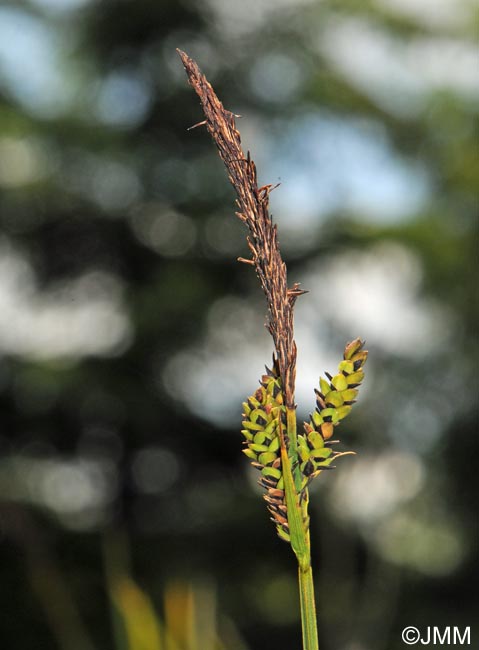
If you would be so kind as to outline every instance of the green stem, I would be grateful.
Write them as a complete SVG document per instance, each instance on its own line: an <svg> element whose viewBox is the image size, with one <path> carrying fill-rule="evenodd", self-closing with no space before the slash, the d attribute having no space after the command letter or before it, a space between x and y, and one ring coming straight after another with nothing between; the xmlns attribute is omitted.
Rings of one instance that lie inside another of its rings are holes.
<svg viewBox="0 0 479 650"><path fill-rule="evenodd" d="M288 451L283 446L281 450L282 465L285 487L285 492L291 538L291 544L298 561L298 573L303 644L303 650L318 650L318 641L316 611L310 553L310 544L307 509L307 501L300 505L299 495L301 487L301 477L299 471L299 463L297 452L296 412L294 408L287 408L287 435L289 443Z"/></svg>
<svg viewBox="0 0 479 650"><path fill-rule="evenodd" d="M298 573L300 597L301 615L303 642L303 650L318 650L317 622L312 571L311 565L309 569L303 570L298 566Z"/></svg>
<svg viewBox="0 0 479 650"><path fill-rule="evenodd" d="M301 487L301 481L302 479L299 466L299 462L297 448L297 433L296 410L293 406L293 408L287 407L286 411L287 421L287 435L289 440L288 455L290 459L295 489L297 494L299 494Z"/></svg>

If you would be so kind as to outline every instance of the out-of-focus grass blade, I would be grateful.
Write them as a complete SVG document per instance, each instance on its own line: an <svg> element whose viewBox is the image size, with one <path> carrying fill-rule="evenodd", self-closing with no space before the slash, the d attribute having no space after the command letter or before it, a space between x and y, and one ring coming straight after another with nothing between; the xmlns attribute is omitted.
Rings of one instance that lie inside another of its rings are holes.
<svg viewBox="0 0 479 650"><path fill-rule="evenodd" d="M150 598L131 577L127 539L118 531L114 536L107 536L104 541L104 559L108 593L110 597L116 650L247 650L232 622L228 621L222 622L222 631L220 639L217 621L217 601L215 589L211 582L206 579L192 583L178 580L172 581L165 588L163 605L164 617L163 622L159 617Z"/></svg>
<svg viewBox="0 0 479 650"><path fill-rule="evenodd" d="M179 581L177 582L172 582L166 587L164 598L164 614L166 650L193 650L195 648L194 611L194 605L193 592L191 586Z"/></svg>
<svg viewBox="0 0 479 650"><path fill-rule="evenodd" d="M110 593L113 603L121 617L126 633L128 650L164 650L161 638L161 626L150 599L129 577L124 576L113 581Z"/></svg>
<svg viewBox="0 0 479 650"><path fill-rule="evenodd" d="M164 650L164 645L162 639L162 626L150 599L131 577L128 544L127 540L123 534L116 532L115 534L106 536L104 540L104 559L107 587L111 603L112 619L116 650Z"/></svg>
<svg viewBox="0 0 479 650"><path fill-rule="evenodd" d="M193 584L179 581L172 582L165 590L164 605L164 612L165 650L248 650L247 646L241 639L238 631L230 620L226 619L221 621L221 631L218 630L217 603L216 591L210 580L204 579Z"/></svg>

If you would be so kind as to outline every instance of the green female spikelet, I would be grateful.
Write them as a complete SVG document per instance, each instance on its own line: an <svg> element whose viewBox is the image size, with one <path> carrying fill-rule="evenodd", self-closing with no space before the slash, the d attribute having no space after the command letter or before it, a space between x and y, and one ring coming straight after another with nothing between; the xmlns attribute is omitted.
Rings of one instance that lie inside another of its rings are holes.
<svg viewBox="0 0 479 650"><path fill-rule="evenodd" d="M302 478L300 496L300 503L303 522L306 531L309 523L308 508L308 484L324 470L334 468L332 464L338 457L355 453L351 451L335 452L332 447L339 440L331 440L334 428L348 415L358 393L358 388L364 376L363 368L368 352L362 349L364 344L359 338L346 345L342 361L335 376L325 373L328 379L320 378L320 390L316 390L316 410L311 414L309 423L304 423L304 435L297 435L297 456ZM264 497L280 538L289 542L290 538L280 453L281 444L280 427L286 428L286 412L277 364L275 361L272 370L266 368L267 374L262 377L259 388L243 405L242 433L245 439L243 453L252 461L252 465L262 473L258 483L267 491Z"/></svg>
<svg viewBox="0 0 479 650"><path fill-rule="evenodd" d="M282 475L280 451L281 442L280 435L280 420L282 426L286 426L286 417L280 380L276 362L275 361L272 370L266 368L267 374L263 375L260 382L260 387L243 405L243 426L242 433L245 439L243 453L252 461L252 465L261 472L259 483L266 491L264 498L267 502L272 521L276 524L279 537L286 541L290 541L284 486L284 480Z"/></svg>
<svg viewBox="0 0 479 650"><path fill-rule="evenodd" d="M320 377L320 390L315 389L316 397L316 409L310 416L310 423L304 423L304 435L298 435L298 452L301 463L300 467L303 478L302 489L306 488L311 481L323 470L332 468L331 464L336 458L355 452L334 452L331 446L340 441L331 439L335 427L349 414L358 394L358 388L364 377L363 367L369 353L363 349L364 343L358 338L346 345L342 361L339 365L338 372L334 377L326 372L327 380Z"/></svg>

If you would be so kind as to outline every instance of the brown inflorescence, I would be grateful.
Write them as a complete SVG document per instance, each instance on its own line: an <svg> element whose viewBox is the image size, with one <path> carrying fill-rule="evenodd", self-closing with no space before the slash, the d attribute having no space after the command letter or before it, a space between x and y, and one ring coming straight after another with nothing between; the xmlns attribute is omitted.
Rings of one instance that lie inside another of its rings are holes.
<svg viewBox="0 0 479 650"><path fill-rule="evenodd" d="M228 176L237 194L237 216L248 226L249 234L247 240L252 259L238 258L243 262L254 266L267 300L268 308L268 321L267 326L273 338L285 399L285 405L289 408L294 408L294 394L296 359L297 352L293 334L293 311L296 298L305 292L299 288L298 282L288 289L286 267L279 249L276 225L272 221L269 211L269 193L273 188L272 184L258 187L256 167L249 154L245 155L241 146L241 138L235 124L235 115L223 107L210 84L197 65L186 53L178 50L191 85L199 96L206 119L198 125L205 125L216 145L227 170Z"/></svg>

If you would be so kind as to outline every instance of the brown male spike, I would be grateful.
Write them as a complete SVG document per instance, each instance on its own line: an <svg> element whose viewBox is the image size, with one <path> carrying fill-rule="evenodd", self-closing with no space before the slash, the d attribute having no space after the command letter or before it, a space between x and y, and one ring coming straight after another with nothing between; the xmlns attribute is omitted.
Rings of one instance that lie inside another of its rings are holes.
<svg viewBox="0 0 479 650"><path fill-rule="evenodd" d="M206 119L203 122L214 141L227 170L228 176L237 194L238 217L245 223L249 230L248 245L252 255L252 260L240 260L254 266L267 300L269 316L267 326L272 336L277 354L279 370L285 395L285 402L288 407L293 408L296 359L297 351L293 336L293 309L297 297L303 293L296 282L290 290L287 284L286 266L282 259L279 249L276 226L272 222L269 212L269 194L273 188L272 184L258 188L256 167L248 152L246 158L241 146L241 138L235 123L235 115L223 107L206 78L199 69L195 61L178 49L190 83L199 96Z"/></svg>

